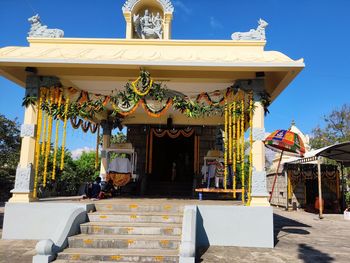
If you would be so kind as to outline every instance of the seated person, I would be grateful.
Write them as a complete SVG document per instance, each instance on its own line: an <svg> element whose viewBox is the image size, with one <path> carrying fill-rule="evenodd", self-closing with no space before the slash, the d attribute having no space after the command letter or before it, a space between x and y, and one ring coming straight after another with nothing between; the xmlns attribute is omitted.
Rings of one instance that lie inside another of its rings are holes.
<svg viewBox="0 0 350 263"><path fill-rule="evenodd" d="M92 182L90 196L88 195L89 198L98 198L100 194L101 190L101 185L100 187L101 179L100 177L97 177L93 183Z"/></svg>
<svg viewBox="0 0 350 263"><path fill-rule="evenodd" d="M116 195L116 191L113 184L113 180L111 178L102 188L102 192L104 193L104 197L114 197Z"/></svg>

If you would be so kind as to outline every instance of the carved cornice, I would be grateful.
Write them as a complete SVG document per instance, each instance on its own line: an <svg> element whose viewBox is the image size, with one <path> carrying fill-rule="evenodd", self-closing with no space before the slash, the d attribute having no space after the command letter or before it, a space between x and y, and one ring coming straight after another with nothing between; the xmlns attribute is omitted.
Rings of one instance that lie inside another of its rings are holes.
<svg viewBox="0 0 350 263"><path fill-rule="evenodd" d="M162 7L164 12L166 12L173 13L174 9L172 2L169 0L157 0L157 1ZM132 12L132 11L136 4L143 0L127 0L124 4L122 8L122 11L125 12Z"/></svg>
<svg viewBox="0 0 350 263"><path fill-rule="evenodd" d="M206 47L205 50L198 49L191 46L162 46L158 46L157 49L144 48L146 46L140 46L140 49L131 48L120 46L116 46L112 48L105 48L101 47L95 48L91 47L87 48L82 46L73 48L63 47L65 48L46 46L48 47L7 47L0 49L0 62L16 60L17 61L27 61L31 59L49 61L50 59L57 63L61 60L66 63L69 59L77 62L82 61L102 61L107 62L132 61L145 61L188 62L214 62L223 63L260 63L303 63L303 60L295 61L279 52L274 51L252 52L237 52L238 50L231 50L218 49L214 46Z"/></svg>

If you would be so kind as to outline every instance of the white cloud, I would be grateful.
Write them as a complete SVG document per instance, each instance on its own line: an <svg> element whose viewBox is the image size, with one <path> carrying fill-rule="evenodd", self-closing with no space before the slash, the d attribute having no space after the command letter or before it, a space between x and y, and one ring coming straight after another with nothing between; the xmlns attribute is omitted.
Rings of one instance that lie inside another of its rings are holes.
<svg viewBox="0 0 350 263"><path fill-rule="evenodd" d="M90 148L86 146L85 147L76 149L71 151L73 160L75 160L79 158L82 154L84 152L90 152L95 150L92 148Z"/></svg>
<svg viewBox="0 0 350 263"><path fill-rule="evenodd" d="M216 29L223 28L223 26L215 17L211 16L210 19L210 26L212 29Z"/></svg>
<svg viewBox="0 0 350 263"><path fill-rule="evenodd" d="M179 0L175 0L177 1L173 1L173 5L176 7L180 8L183 11L188 15L192 13L192 9L191 9L187 6L181 1Z"/></svg>

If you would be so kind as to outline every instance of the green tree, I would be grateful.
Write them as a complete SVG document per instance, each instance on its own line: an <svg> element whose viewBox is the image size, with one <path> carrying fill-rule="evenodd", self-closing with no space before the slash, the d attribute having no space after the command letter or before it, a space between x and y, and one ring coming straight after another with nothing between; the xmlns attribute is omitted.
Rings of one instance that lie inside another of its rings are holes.
<svg viewBox="0 0 350 263"><path fill-rule="evenodd" d="M312 133L312 137L310 141L310 144L312 148L316 149L337 143L348 141L350 141L350 104L345 104L339 109L333 110L330 114L323 117L324 122L325 124L323 129L319 125L313 129Z"/></svg>
<svg viewBox="0 0 350 263"><path fill-rule="evenodd" d="M0 114L0 200L7 200L10 195L10 191L13 187L15 178L16 168L19 160L20 146L20 132L19 125L16 120L11 120L7 119L4 115Z"/></svg>
<svg viewBox="0 0 350 263"><path fill-rule="evenodd" d="M95 152L83 152L81 156L77 160L73 160L72 157L71 152L66 149L65 150L64 168L61 172L60 167L61 153L63 149L59 148L57 153L56 170L56 180L51 180L53 165L53 149L51 149L48 161L47 182L46 187L43 187L43 157L41 157L39 169L38 186L39 184L39 197L58 196L73 196L78 194L79 189L82 184L86 182L93 181L99 174L99 169L95 169Z"/></svg>
<svg viewBox="0 0 350 263"><path fill-rule="evenodd" d="M99 177L99 165L97 169L95 167L96 154L93 150L89 152L83 152L79 159L75 160L76 170L77 176L80 182L85 182L94 180L98 175Z"/></svg>

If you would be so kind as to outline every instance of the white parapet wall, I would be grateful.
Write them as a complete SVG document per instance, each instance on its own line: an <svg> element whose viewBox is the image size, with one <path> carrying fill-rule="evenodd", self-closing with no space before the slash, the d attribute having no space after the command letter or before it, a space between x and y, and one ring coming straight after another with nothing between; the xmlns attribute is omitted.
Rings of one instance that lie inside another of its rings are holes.
<svg viewBox="0 0 350 263"><path fill-rule="evenodd" d="M80 224L87 221L87 212L94 210L94 204L68 203L46 202L36 202L34 203L7 203L5 206L5 212L2 239L25 239L40 240L36 246L37 255L33 257L33 263L48 263L55 259L57 253L63 250L67 245L67 238L80 232Z"/></svg>
<svg viewBox="0 0 350 263"><path fill-rule="evenodd" d="M71 214L72 216L77 209L83 209L84 213L77 218L77 222L73 222L73 228L79 228L80 222L86 219L86 213L94 208L94 204L78 203L68 203L46 202L35 202L31 203L6 203L5 207L4 216L2 239L29 239L34 240L51 239L55 239L55 235L59 232L58 227L65 227L65 222L69 221ZM72 228L72 232L76 231Z"/></svg>
<svg viewBox="0 0 350 263"><path fill-rule="evenodd" d="M272 207L259 207L237 206L203 205L198 205L197 218L196 247L223 246L255 247L266 248L274 248L273 212Z"/></svg>

